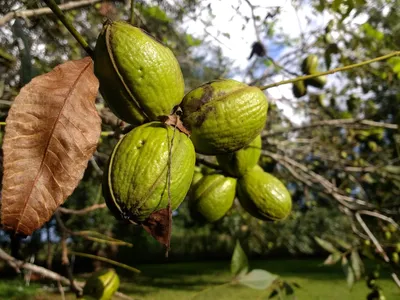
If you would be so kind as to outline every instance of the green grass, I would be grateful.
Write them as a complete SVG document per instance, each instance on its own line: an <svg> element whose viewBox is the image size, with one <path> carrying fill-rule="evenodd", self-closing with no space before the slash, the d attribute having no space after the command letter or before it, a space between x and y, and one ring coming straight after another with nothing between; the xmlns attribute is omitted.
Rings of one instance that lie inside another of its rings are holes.
<svg viewBox="0 0 400 300"><path fill-rule="evenodd" d="M24 282L21 280L4 280L0 279L0 299L16 300L25 299L32 299L35 294L37 294L37 290L38 290L40 286L36 285L36 284L28 286L26 286Z"/></svg>
<svg viewBox="0 0 400 300"><path fill-rule="evenodd" d="M268 299L269 291L253 290L243 286L227 284L231 278L229 271L229 261L224 262L207 262L143 265L137 266L143 273L139 275L124 273L120 290L138 300L177 299L194 299L199 300L204 299L208 300L219 299L223 300L246 299ZM320 266L321 260L273 260L269 261L251 261L250 265L251 269L260 268L279 275L287 281L294 281L302 287L296 290L296 295L299 300L366 299L369 290L366 286L364 279L356 283L351 292L347 287L343 273L340 265L328 267ZM49 295L37 289L36 297L31 297L33 289L27 289L28 293L22 294L18 297L17 293L21 293L15 281L4 282L0 282L0 299L38 299L42 300L61 299L55 295ZM387 300L400 298L400 291L391 280L390 275L382 273L378 283L383 289ZM73 295L68 295L67 299L75 299Z"/></svg>

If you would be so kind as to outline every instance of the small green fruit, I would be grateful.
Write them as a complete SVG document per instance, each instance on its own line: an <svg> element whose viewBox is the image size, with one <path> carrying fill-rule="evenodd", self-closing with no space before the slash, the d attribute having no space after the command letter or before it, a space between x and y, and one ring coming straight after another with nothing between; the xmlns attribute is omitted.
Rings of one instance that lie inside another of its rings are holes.
<svg viewBox="0 0 400 300"><path fill-rule="evenodd" d="M301 67L302 72L305 74L311 74L316 72L318 65L318 57L315 55L308 55L303 61Z"/></svg>
<svg viewBox="0 0 400 300"><path fill-rule="evenodd" d="M171 140L174 134L173 146L171 150L170 177L170 184L171 208L176 209L184 199L190 187L194 171L195 159L194 148L189 138L184 134L178 131L174 132L173 127L157 122L151 122L137 127L124 136L115 147L109 161L107 169L104 175L103 192L107 205L117 218L128 219L138 222L143 221L154 212L167 207L168 203L168 171Z"/></svg>
<svg viewBox="0 0 400 300"><path fill-rule="evenodd" d="M303 81L297 81L293 83L292 90L293 94L296 98L300 98L307 94L307 88Z"/></svg>
<svg viewBox="0 0 400 300"><path fill-rule="evenodd" d="M308 79L305 80L305 84L308 86L313 86L317 88L322 88L326 85L327 81L327 77L324 75L322 76L320 76Z"/></svg>
<svg viewBox="0 0 400 300"><path fill-rule="evenodd" d="M392 236L391 232L389 231L385 231L384 234L385 234L385 238L386 240L390 240Z"/></svg>
<svg viewBox="0 0 400 300"><path fill-rule="evenodd" d="M238 182L238 198L243 208L254 217L263 220L281 220L286 218L290 214L292 206L291 196L283 183L278 179L272 175L263 171L259 166L255 166L252 170L248 171Z"/></svg>
<svg viewBox="0 0 400 300"><path fill-rule="evenodd" d="M368 141L367 146L368 144L368 147L372 152L376 152L378 149L378 144L377 146L376 142L372 141Z"/></svg>
<svg viewBox="0 0 400 300"><path fill-rule="evenodd" d="M373 288L376 287L376 280L371 278L368 278L367 281L367 285L369 288Z"/></svg>
<svg viewBox="0 0 400 300"><path fill-rule="evenodd" d="M392 259L393 263L398 264L399 260L399 254L397 252L393 252L392 255Z"/></svg>
<svg viewBox="0 0 400 300"><path fill-rule="evenodd" d="M189 206L193 218L199 220L205 220L208 222L214 222L222 218L231 207L234 200L237 180L234 178L226 177L220 174L205 175L195 186L190 199Z"/></svg>
<svg viewBox="0 0 400 300"><path fill-rule="evenodd" d="M191 138L197 152L202 154L211 155L230 153L238 150L247 145L259 135L264 127L267 117L268 102L265 95L259 88L253 87L247 85L233 80L226 79L222 79L207 83L193 90L186 94L181 104L183 112L182 120L185 127L191 131Z"/></svg>
<svg viewBox="0 0 400 300"><path fill-rule="evenodd" d="M261 144L262 146L261 136L259 135L247 146L235 152L216 156L218 163L225 172L234 177L238 178L244 175L246 171L253 168L257 164L261 154Z"/></svg>
<svg viewBox="0 0 400 300"><path fill-rule="evenodd" d="M363 242L365 246L370 246L371 244L370 240L364 240L364 242Z"/></svg>
<svg viewBox="0 0 400 300"><path fill-rule="evenodd" d="M93 273L91 277L87 280L83 290L83 295L85 299L108 300L112 299L113 294L118 290L120 282L119 278L114 269L106 269Z"/></svg>
<svg viewBox="0 0 400 300"><path fill-rule="evenodd" d="M159 42L141 29L124 22L106 22L98 38L94 53L94 72L100 83L100 91L110 108L118 117L127 122L136 125L153 120L157 120L161 116L170 115L174 107L180 103L184 93L184 82L180 67L172 51Z"/></svg>
<svg viewBox="0 0 400 300"><path fill-rule="evenodd" d="M395 252L398 252L399 254L400 250L400 243L396 243L395 248Z"/></svg>
<svg viewBox="0 0 400 300"><path fill-rule="evenodd" d="M387 227L389 231L393 233L397 231L397 227L391 223L387 225Z"/></svg>

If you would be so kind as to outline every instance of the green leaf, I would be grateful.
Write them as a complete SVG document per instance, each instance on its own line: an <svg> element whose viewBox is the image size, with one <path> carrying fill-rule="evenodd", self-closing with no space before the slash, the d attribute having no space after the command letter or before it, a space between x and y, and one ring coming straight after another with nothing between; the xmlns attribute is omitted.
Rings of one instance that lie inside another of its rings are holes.
<svg viewBox="0 0 400 300"><path fill-rule="evenodd" d="M334 253L329 255L325 261L324 260L324 265L333 265L337 263L341 258L342 256L340 252L336 252Z"/></svg>
<svg viewBox="0 0 400 300"><path fill-rule="evenodd" d="M248 259L246 255L241 246L239 241L237 241L236 244L232 257L231 262L231 274L234 276L244 274L248 272Z"/></svg>
<svg viewBox="0 0 400 300"><path fill-rule="evenodd" d="M385 166L383 169L389 173L396 174L400 174L400 166L399 166L387 165L389 166Z"/></svg>
<svg viewBox="0 0 400 300"><path fill-rule="evenodd" d="M251 288L261 290L267 289L278 277L278 276L267 271L259 269L254 269L247 274L239 278L239 283Z"/></svg>
<svg viewBox="0 0 400 300"><path fill-rule="evenodd" d="M342 0L335 0L332 2L332 6L331 7L333 11L338 12L340 5L342 2Z"/></svg>
<svg viewBox="0 0 400 300"><path fill-rule="evenodd" d="M333 246L332 243L329 242L320 238L316 237L314 237L315 241L324 249L329 252L332 253L341 252Z"/></svg>
<svg viewBox="0 0 400 300"><path fill-rule="evenodd" d="M350 244L347 242L341 239L336 237L332 237L332 240L338 245L342 248L346 250L350 250L352 248L351 244Z"/></svg>
<svg viewBox="0 0 400 300"><path fill-rule="evenodd" d="M350 290L353 287L355 279L354 272L352 268L348 262L347 258L344 256L343 255L342 262L342 267L346 277L347 284Z"/></svg>
<svg viewBox="0 0 400 300"><path fill-rule="evenodd" d="M353 271L354 271L355 279L358 280L360 279L363 272L363 263L359 255L358 251L354 249L351 253L351 263Z"/></svg>

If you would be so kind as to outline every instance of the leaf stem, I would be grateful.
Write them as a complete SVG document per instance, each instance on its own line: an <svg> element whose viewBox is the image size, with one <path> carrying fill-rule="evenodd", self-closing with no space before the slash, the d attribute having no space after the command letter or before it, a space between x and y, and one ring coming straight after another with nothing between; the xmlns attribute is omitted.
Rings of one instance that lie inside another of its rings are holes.
<svg viewBox="0 0 400 300"><path fill-rule="evenodd" d="M136 273L140 273L141 271L137 269L122 263L109 259L105 257L95 255L84 253L72 251L70 251L70 254L73 254L78 256L90 258L96 260L102 261L107 263L112 264L119 267L124 268L128 270Z"/></svg>
<svg viewBox="0 0 400 300"><path fill-rule="evenodd" d="M44 1L57 17L63 24L87 53L89 56L93 58L93 50L89 45L85 39L76 29L71 22L67 19L65 15L59 7L54 0L44 0Z"/></svg>
<svg viewBox="0 0 400 300"><path fill-rule="evenodd" d="M388 54L358 63L349 65L342 67L337 68L323 72L298 77L288 80L286 80L267 85L259 87L261 90L265 90L270 88L279 86L285 84L293 83L299 81L305 80L321 76L326 75L332 74L338 72L345 71L366 65L375 62L387 59L396 56L400 56L400 51L395 51Z"/></svg>
<svg viewBox="0 0 400 300"><path fill-rule="evenodd" d="M131 0L131 5L130 20L130 24L134 25L135 17L135 11L134 13L135 7L135 0Z"/></svg>

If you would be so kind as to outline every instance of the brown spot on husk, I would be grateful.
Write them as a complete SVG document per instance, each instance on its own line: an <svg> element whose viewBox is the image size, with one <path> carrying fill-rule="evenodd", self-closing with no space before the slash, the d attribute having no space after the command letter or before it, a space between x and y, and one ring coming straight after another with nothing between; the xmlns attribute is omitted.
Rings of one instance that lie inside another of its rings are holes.
<svg viewBox="0 0 400 300"><path fill-rule="evenodd" d="M191 112L197 112L202 106L210 101L213 95L213 90L212 86L207 84L203 86L204 93L200 99L197 99L192 102L189 106Z"/></svg>
<svg viewBox="0 0 400 300"><path fill-rule="evenodd" d="M164 245L167 249L166 256L168 256L168 251L170 248L170 244L172 225L172 210L169 208L165 208L152 213L146 220L141 223L142 227L150 234L160 243Z"/></svg>
<svg viewBox="0 0 400 300"><path fill-rule="evenodd" d="M159 120L165 124L175 127L178 129L183 133L190 137L190 132L183 124L179 116L175 114L172 114L168 116L161 116L160 115Z"/></svg>
<svg viewBox="0 0 400 300"><path fill-rule="evenodd" d="M194 126L196 127L200 127L203 123L207 117L207 116L214 108L211 106L207 106L202 112L195 116L194 121Z"/></svg>

